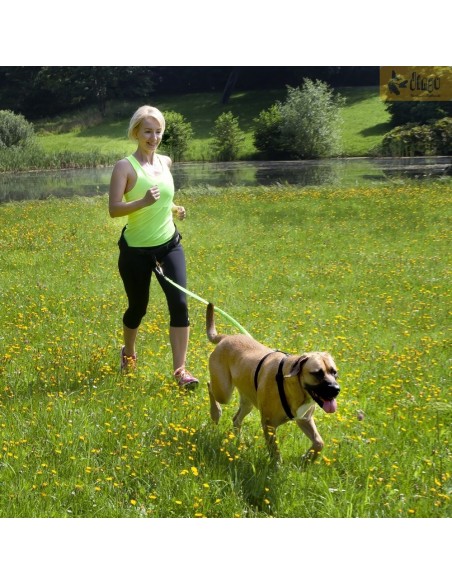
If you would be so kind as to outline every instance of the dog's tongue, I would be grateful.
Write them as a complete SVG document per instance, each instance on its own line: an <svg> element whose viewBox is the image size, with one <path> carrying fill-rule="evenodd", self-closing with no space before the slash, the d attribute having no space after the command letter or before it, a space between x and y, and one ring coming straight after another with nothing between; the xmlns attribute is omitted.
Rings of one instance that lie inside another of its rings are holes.
<svg viewBox="0 0 452 584"><path fill-rule="evenodd" d="M324 401L323 406L324 411L327 413L333 413L336 411L337 407L337 403L335 399L328 401Z"/></svg>

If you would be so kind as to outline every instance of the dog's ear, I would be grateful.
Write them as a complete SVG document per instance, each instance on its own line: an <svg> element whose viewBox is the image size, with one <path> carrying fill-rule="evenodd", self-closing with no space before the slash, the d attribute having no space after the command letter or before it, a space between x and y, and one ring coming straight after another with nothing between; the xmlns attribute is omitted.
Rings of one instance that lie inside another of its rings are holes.
<svg viewBox="0 0 452 584"><path fill-rule="evenodd" d="M298 376L302 370L303 366L309 358L308 355L302 355L293 365L290 371L289 370L289 374L285 375L285 377L289 377Z"/></svg>

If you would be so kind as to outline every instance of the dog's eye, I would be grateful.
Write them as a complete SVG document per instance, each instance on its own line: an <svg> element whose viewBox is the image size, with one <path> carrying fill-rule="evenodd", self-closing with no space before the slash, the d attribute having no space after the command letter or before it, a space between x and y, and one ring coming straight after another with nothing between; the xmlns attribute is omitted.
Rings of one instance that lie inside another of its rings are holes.
<svg viewBox="0 0 452 584"><path fill-rule="evenodd" d="M332 376L336 378L338 378L338 372L336 370L332 370L331 373Z"/></svg>
<svg viewBox="0 0 452 584"><path fill-rule="evenodd" d="M323 379L324 375L324 371L322 369L318 369L320 370L314 371L311 374L315 377L319 379Z"/></svg>

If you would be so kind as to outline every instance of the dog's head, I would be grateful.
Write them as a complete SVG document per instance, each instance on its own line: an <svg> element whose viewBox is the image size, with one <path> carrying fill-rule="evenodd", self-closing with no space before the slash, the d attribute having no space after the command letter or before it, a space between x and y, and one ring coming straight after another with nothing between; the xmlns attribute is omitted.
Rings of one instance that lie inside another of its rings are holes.
<svg viewBox="0 0 452 584"><path fill-rule="evenodd" d="M291 377L298 376L302 387L318 404L327 413L334 413L337 408L336 398L340 391L340 387L337 381L337 369L333 359L329 353L323 352L312 352L301 355L293 365L289 373L286 377Z"/></svg>

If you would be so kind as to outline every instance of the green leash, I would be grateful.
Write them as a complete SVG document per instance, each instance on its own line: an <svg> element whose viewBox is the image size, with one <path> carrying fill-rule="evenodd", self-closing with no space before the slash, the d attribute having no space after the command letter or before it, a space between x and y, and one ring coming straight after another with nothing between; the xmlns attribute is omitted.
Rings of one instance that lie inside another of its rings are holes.
<svg viewBox="0 0 452 584"><path fill-rule="evenodd" d="M209 302L192 292L184 288L178 284L173 281L164 274L161 266L157 263L155 269L156 273L164 278L168 282L175 287L184 292L191 297L197 300L206 305L210 304ZM224 311L218 307L214 306L214 310L221 314L225 317L234 325L244 334L249 337L252 338L252 337L246 329L232 317Z"/></svg>

